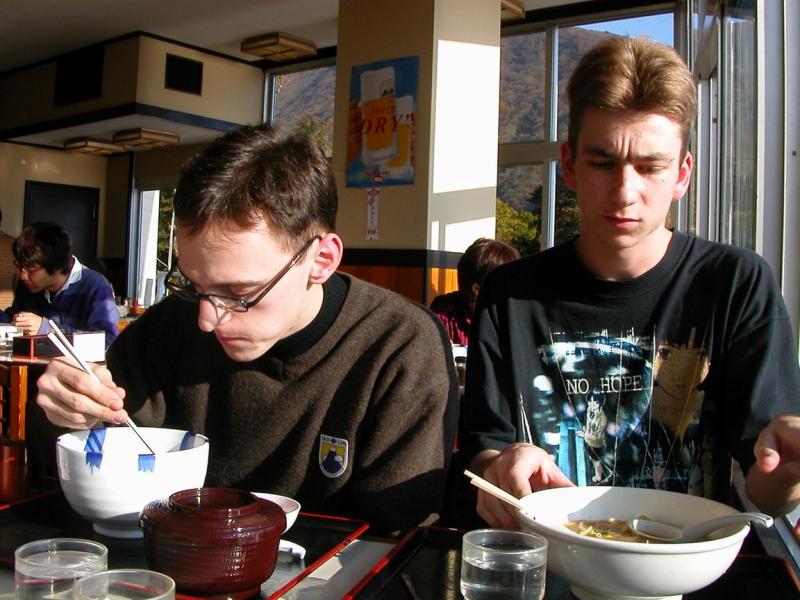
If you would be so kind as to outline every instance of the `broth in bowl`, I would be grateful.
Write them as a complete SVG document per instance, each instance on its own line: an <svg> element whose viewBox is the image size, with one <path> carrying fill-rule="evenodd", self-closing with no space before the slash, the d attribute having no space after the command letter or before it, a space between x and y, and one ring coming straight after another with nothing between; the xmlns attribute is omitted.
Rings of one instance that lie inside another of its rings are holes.
<svg viewBox="0 0 800 600"><path fill-rule="evenodd" d="M626 521L613 519L603 520L586 520L568 521L563 525L568 529L580 535L606 540L629 542L650 543L656 541L645 537L631 529Z"/></svg>

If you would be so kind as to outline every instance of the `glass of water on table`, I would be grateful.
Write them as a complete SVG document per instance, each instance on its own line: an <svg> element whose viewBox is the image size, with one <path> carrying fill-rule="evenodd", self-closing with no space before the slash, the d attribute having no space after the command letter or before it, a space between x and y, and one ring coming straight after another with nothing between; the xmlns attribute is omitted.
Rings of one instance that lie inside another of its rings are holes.
<svg viewBox="0 0 800 600"><path fill-rule="evenodd" d="M515 530L499 529L481 529L466 533L463 537L460 584L461 593L468 600L540 600L544 597L546 576L547 540L539 535Z"/></svg>
<svg viewBox="0 0 800 600"><path fill-rule="evenodd" d="M93 541L73 538L55 538L26 543L15 550L15 599L20 600L30 600L48 598L70 598L73 585L79 579L87 575L107 570L108 550L104 545Z"/></svg>

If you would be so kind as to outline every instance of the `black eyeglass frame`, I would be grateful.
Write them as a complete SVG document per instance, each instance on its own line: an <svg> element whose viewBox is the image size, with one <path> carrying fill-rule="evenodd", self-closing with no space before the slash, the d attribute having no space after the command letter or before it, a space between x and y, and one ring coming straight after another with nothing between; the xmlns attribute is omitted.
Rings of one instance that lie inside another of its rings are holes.
<svg viewBox="0 0 800 600"><path fill-rule="evenodd" d="M26 265L22 265L17 259L13 259L12 263L15 268L21 272L23 271L30 274L43 268L43 266L37 263L30 263Z"/></svg>
<svg viewBox="0 0 800 600"><path fill-rule="evenodd" d="M266 285L264 289L252 300L247 300L242 297L200 293L192 285L180 286L171 283L170 279L177 270L183 278L189 281L180 271L177 259L173 264L166 276L164 284L166 289L182 300L197 303L205 299L217 308L230 312L244 313L257 304L266 296L304 255L315 241L322 240L321 236L317 235L309 240Z"/></svg>

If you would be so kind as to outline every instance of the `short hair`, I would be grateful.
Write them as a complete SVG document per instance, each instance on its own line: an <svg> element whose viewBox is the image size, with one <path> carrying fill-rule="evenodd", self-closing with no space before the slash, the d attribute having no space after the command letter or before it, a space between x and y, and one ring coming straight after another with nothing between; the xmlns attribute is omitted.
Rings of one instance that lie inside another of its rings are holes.
<svg viewBox="0 0 800 600"><path fill-rule="evenodd" d="M469 293L474 283L482 285L487 274L498 265L520 258L520 253L516 248L502 241L483 238L477 238L465 251L458 261L457 270L459 291Z"/></svg>
<svg viewBox="0 0 800 600"><path fill-rule="evenodd" d="M242 228L248 228L264 221L287 248L298 248L316 234L334 231L338 200L335 181L327 158L307 137L297 135L282 137L276 129L268 125L243 127L218 138L183 168L174 197L175 214L179 224L188 227L191 233L196 233L210 224L218 225L235 224Z"/></svg>
<svg viewBox="0 0 800 600"><path fill-rule="evenodd" d="M71 236L61 225L49 222L36 222L25 228L15 240L12 246L12 252L17 263L23 267L38 265L44 268L51 275L57 272L68 273L70 269L73 250Z"/></svg>
<svg viewBox="0 0 800 600"><path fill-rule="evenodd" d="M568 140L573 156L576 152L582 116L588 107L612 111L633 110L652 112L663 115L678 124L682 133L682 155L688 147L688 139L696 114L696 81L674 48L653 41L644 37L631 38L622 36L615 36L602 41L582 57L572 74L568 83L569 119Z"/></svg>

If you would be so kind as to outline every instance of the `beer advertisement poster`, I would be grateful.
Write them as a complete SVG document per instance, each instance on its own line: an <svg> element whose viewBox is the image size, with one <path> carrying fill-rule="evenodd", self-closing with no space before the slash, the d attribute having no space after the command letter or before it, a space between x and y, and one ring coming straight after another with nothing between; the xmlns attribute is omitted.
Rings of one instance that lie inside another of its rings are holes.
<svg viewBox="0 0 800 600"><path fill-rule="evenodd" d="M354 66L351 73L348 125L346 187L367 187L410 184L414 183L415 121L419 63L419 57L407 57Z"/></svg>

